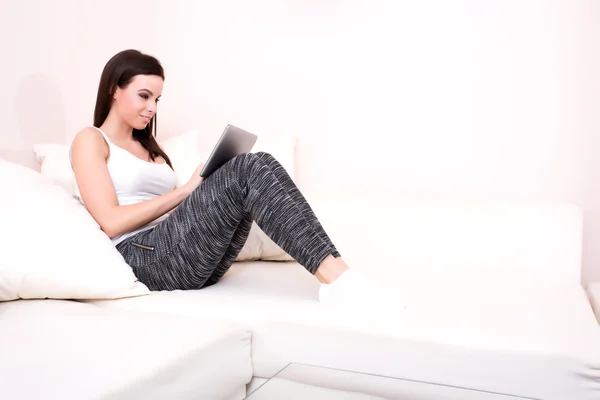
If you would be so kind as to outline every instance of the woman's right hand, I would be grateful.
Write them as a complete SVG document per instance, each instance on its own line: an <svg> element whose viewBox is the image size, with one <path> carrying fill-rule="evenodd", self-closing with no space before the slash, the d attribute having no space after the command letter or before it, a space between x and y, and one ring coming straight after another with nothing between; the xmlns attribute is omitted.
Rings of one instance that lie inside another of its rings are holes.
<svg viewBox="0 0 600 400"><path fill-rule="evenodd" d="M205 164L206 163L200 163L199 165L192 176L189 180L185 185L188 189L190 193L198 187L204 180L204 178L200 176L200 174Z"/></svg>

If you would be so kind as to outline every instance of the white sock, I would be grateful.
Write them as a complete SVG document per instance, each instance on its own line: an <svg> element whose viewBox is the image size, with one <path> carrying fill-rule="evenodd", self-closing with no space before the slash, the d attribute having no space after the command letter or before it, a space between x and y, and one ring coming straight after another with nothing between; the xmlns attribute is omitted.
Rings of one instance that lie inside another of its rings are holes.
<svg viewBox="0 0 600 400"><path fill-rule="evenodd" d="M344 292L353 290L351 288L357 285L356 281L359 280L355 269L349 269L344 272L331 284L321 284L319 291L319 301L322 303L329 303L336 302Z"/></svg>
<svg viewBox="0 0 600 400"><path fill-rule="evenodd" d="M374 310L373 307L387 309L404 309L406 306L406 301L396 292L392 291L392 288L379 285L360 272L354 269L350 269L343 272L332 284L321 284L319 291L319 302L328 305L356 310L361 308Z"/></svg>

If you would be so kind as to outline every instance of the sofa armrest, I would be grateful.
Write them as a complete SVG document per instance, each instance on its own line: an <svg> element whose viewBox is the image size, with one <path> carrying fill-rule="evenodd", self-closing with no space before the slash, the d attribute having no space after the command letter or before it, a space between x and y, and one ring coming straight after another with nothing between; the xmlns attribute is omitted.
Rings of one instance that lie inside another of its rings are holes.
<svg viewBox="0 0 600 400"><path fill-rule="evenodd" d="M587 292L590 302L592 308L594 312L599 323L600 323L600 282L595 282L588 285Z"/></svg>

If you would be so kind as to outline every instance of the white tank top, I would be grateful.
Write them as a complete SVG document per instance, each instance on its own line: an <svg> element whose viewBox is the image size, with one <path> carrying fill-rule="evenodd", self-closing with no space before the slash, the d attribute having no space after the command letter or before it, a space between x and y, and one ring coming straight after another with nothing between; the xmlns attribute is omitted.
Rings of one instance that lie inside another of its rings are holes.
<svg viewBox="0 0 600 400"><path fill-rule="evenodd" d="M102 134L110 149L110 155L107 164L108 170L115 190L119 205L129 205L139 203L165 194L174 189L176 182L175 172L166 164L152 163L140 159L124 149L113 144L105 133L98 128L94 127ZM140 232L154 227L169 215L165 214L152 222L133 231L127 232L112 238L112 243L116 245L126 239ZM74 182L74 196L85 206L76 182Z"/></svg>

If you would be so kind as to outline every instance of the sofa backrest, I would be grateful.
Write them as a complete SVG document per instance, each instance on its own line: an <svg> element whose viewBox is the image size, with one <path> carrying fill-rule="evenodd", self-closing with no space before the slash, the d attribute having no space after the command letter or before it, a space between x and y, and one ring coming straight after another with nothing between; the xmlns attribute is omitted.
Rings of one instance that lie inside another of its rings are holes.
<svg viewBox="0 0 600 400"><path fill-rule="evenodd" d="M394 279L412 280L463 281L510 283L533 282L537 284L580 284L581 274L582 220L579 210L575 206L554 204L460 203L411 202L381 198L325 199L314 197L309 201L336 246L350 264L358 268L367 268L377 274Z"/></svg>
<svg viewBox="0 0 600 400"><path fill-rule="evenodd" d="M342 254L358 268L365 267L399 279L413 279L463 281L475 280L513 282L533 282L553 284L581 284L583 218L579 208L570 204L522 202L488 202L471 199L467 202L451 202L446 198L422 191L404 187L396 173L400 167L387 158L378 163L369 150L360 150L355 142L349 147L356 148L356 154L336 154L336 143L324 138L321 144L315 139L298 138L296 150L296 181L314 207ZM417 200L416 196L422 196L428 200ZM400 176L406 176L407 172L402 169ZM361 162L369 163L363 168Z"/></svg>

